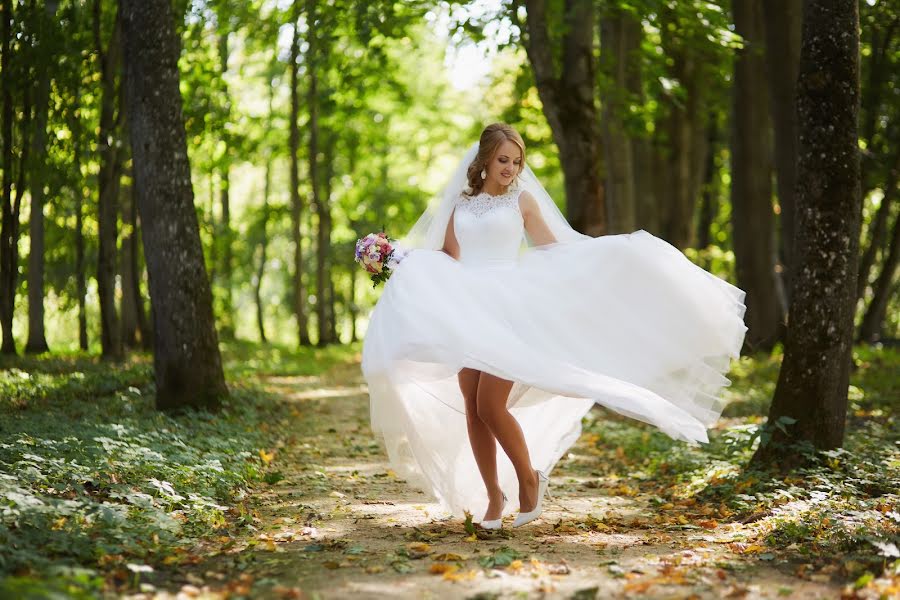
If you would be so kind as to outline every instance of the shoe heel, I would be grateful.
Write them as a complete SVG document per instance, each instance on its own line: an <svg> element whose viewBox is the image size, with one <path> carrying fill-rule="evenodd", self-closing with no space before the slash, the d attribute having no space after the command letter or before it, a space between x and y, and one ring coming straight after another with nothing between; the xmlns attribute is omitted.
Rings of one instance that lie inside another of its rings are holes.
<svg viewBox="0 0 900 600"><path fill-rule="evenodd" d="M549 499L553 500L554 498L550 490L549 485L549 478L542 472L538 470L539 478L539 491L540 493L541 483L545 483L545 490L544 492Z"/></svg>
<svg viewBox="0 0 900 600"><path fill-rule="evenodd" d="M507 503L507 496L503 492L503 504L501 510L501 517L495 520L483 521L481 523L481 528L488 530L497 530L502 528L502 512L505 508Z"/></svg>

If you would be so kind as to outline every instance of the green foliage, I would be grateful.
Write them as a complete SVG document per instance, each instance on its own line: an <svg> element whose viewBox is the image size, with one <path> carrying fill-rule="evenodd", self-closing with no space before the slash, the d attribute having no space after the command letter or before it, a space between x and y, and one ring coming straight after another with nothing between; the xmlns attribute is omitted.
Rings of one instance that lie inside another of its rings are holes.
<svg viewBox="0 0 900 600"><path fill-rule="evenodd" d="M515 560L523 558L524 554L506 546L504 546L493 551L491 554L481 557L478 562L483 568L508 567Z"/></svg>
<svg viewBox="0 0 900 600"><path fill-rule="evenodd" d="M68 359L8 359L0 373L0 414L0 558L1 592L36 597L89 597L103 586L135 585L141 572L189 561L190 550L199 539L249 525L241 502L252 485L277 481L280 473L269 465L280 442L275 422L289 418L288 409L260 390L232 384L232 398L220 413L191 412L174 418L154 410L150 364L146 357L118 366L76 356ZM358 349L331 350L288 356L286 349L238 347L225 357L230 373L246 374L251 367L261 372L308 373L347 361Z"/></svg>
<svg viewBox="0 0 900 600"><path fill-rule="evenodd" d="M600 472L610 474L627 472L663 502L680 501L717 509L720 517L753 522L760 543L776 553L796 552L811 557L841 557L845 562L844 569L858 577L865 568L880 573L900 541L900 429L897 412L899 351L861 347L854 350L855 370L851 378L847 439L843 448L817 453L798 447L791 451L809 453L810 465L783 477L746 468L760 437L765 434L764 419L774 387L781 356L778 350L771 356L745 357L735 363L730 377L734 382L725 395L731 402L706 445L695 447L675 442L662 433L628 420L615 418L587 422L585 430L593 436L597 451L609 454Z"/></svg>

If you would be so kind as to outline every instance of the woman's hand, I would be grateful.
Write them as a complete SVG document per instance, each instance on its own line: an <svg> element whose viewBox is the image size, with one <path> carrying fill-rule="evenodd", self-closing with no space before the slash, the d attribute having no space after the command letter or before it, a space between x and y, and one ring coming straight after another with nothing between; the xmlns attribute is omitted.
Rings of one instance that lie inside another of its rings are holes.
<svg viewBox="0 0 900 600"><path fill-rule="evenodd" d="M541 246L554 243L558 241L546 223L541 213L537 200L527 191L522 191L519 197L519 202L520 210L524 220L524 227L530 239L535 246Z"/></svg>

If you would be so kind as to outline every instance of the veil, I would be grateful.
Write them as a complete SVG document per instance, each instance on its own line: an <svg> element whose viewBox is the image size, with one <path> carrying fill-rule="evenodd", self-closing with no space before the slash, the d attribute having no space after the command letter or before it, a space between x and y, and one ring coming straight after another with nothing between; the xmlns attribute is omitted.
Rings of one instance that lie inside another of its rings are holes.
<svg viewBox="0 0 900 600"><path fill-rule="evenodd" d="M476 156L479 144L475 142L465 153L441 193L433 198L424 212L404 237L399 240L399 245L405 249L418 249L439 250L443 245L446 229L451 215L462 192L468 188L467 169ZM530 192L539 205L542 216L558 243L574 241L591 237L580 233L573 229L532 171L527 164L518 178L518 183L513 185Z"/></svg>

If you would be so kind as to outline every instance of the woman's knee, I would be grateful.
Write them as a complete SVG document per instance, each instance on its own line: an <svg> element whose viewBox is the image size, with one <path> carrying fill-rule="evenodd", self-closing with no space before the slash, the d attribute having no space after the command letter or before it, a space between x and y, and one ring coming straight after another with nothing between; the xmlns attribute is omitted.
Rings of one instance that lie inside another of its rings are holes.
<svg viewBox="0 0 900 600"><path fill-rule="evenodd" d="M459 373L458 377L460 388L464 401L467 418L477 418L477 400L480 372L473 369L465 368Z"/></svg>
<svg viewBox="0 0 900 600"><path fill-rule="evenodd" d="M497 422L503 411L505 411L505 405L489 395L479 393L476 402L476 414L481 420L490 426Z"/></svg>

